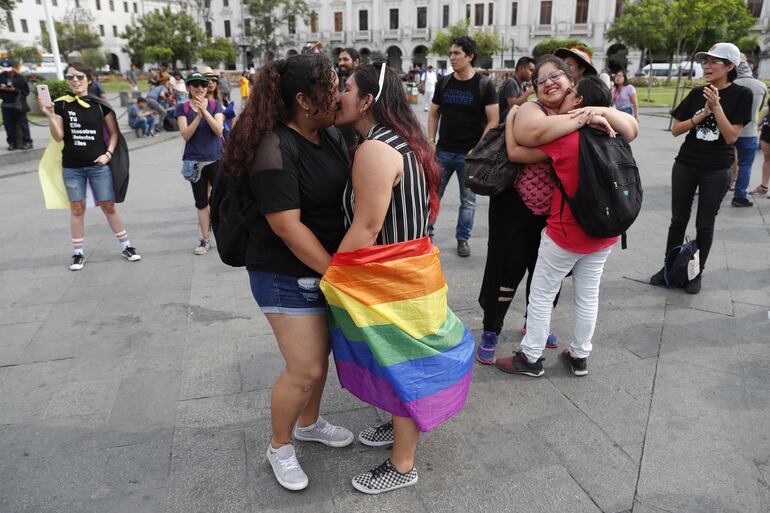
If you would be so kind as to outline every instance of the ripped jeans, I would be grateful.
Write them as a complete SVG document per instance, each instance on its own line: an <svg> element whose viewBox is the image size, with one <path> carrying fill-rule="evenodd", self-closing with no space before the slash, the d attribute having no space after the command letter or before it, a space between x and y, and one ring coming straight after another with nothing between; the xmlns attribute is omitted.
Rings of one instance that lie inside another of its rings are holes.
<svg viewBox="0 0 770 513"><path fill-rule="evenodd" d="M320 277L294 277L280 274L265 272L249 271L249 276L252 293L261 311L265 314L280 314L297 316L306 315L326 315L326 301L319 287Z"/></svg>

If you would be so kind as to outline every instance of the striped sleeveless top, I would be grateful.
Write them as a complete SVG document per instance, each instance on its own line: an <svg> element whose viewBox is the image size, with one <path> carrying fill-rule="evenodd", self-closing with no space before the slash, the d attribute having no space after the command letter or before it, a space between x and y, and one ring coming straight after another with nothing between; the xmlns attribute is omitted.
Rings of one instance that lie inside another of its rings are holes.
<svg viewBox="0 0 770 513"><path fill-rule="evenodd" d="M403 157L403 174L400 181L392 190L391 202L375 244L380 245L398 243L418 239L427 235L430 212L430 202L429 193L423 170L412 150L394 130L378 125L374 125L365 139L379 140L386 143L401 153ZM355 208L355 198L351 180L348 181L343 198L343 207L346 229L352 224Z"/></svg>

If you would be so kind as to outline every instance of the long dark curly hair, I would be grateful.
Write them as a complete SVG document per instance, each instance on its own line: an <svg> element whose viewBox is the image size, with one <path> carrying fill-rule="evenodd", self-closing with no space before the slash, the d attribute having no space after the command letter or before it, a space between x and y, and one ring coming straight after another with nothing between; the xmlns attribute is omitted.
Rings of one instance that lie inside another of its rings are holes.
<svg viewBox="0 0 770 513"><path fill-rule="evenodd" d="M408 102L402 82L396 72L387 67L381 95L372 108L372 112L375 122L393 130L403 139L414 153L424 173L430 196L430 221L434 222L438 214L440 201L438 194L440 175L439 167L435 155L424 134L421 126ZM362 98L369 94L377 96L379 89L379 79L381 64L371 64L358 67L354 74L355 80L358 87L358 96Z"/></svg>
<svg viewBox="0 0 770 513"><path fill-rule="evenodd" d="M315 54L293 56L287 59L270 62L260 70L245 107L227 141L222 158L223 170L226 176L237 177L246 171L254 159L256 151L264 137L271 132L277 124L288 122L297 111L296 97L298 93L303 92L315 106L316 112L333 108L336 91L334 85L335 73L331 61L325 56Z"/></svg>

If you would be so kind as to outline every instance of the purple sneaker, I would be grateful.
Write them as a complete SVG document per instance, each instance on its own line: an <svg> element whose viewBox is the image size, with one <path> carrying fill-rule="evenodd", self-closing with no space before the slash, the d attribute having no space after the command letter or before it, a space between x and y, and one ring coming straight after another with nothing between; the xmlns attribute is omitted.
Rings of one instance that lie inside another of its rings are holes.
<svg viewBox="0 0 770 513"><path fill-rule="evenodd" d="M476 358L478 362L484 365L492 365L495 361L495 351L498 340L498 335L492 331L484 331L482 334L481 341L477 349Z"/></svg>
<svg viewBox="0 0 770 513"><path fill-rule="evenodd" d="M546 348L552 348L550 349L558 348L558 338L554 334L550 334L547 339L546 344ZM526 335L527 330L526 327L526 319L525 322L521 329L522 335Z"/></svg>

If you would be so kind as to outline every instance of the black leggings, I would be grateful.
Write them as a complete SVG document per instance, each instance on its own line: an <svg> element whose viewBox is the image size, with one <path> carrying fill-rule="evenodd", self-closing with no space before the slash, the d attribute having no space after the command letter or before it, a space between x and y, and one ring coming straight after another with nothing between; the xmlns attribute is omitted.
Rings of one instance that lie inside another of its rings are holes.
<svg viewBox="0 0 770 513"><path fill-rule="evenodd" d="M501 332L506 314L525 272L528 272L527 283L527 299L533 272L537 259L541 236L547 216L536 216L525 206L514 187L500 194L490 198L488 250L479 302L484 312L483 329L487 331Z"/></svg>
<svg viewBox="0 0 770 513"><path fill-rule="evenodd" d="M713 242L715 219L719 210L721 202L728 190L731 178L732 168L719 169L697 168L675 162L672 171L672 216L667 238L666 255L674 248L683 243L696 190L698 190L698 202L696 218L696 237L700 253L699 257L701 270L703 270Z"/></svg>
<svg viewBox="0 0 770 513"><path fill-rule="evenodd" d="M214 185L219 176L219 161L216 161L202 168L200 179L196 182L191 184L195 202L195 205L198 210L204 209L209 206L209 185Z"/></svg>

